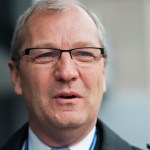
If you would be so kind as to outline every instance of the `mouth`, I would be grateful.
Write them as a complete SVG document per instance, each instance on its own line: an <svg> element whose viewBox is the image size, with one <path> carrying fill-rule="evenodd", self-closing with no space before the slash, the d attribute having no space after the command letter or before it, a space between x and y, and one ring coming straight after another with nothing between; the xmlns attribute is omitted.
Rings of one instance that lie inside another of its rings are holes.
<svg viewBox="0 0 150 150"><path fill-rule="evenodd" d="M63 92L61 93L60 93L53 97L56 99L65 100L73 100L81 98L82 97L78 94L74 92Z"/></svg>
<svg viewBox="0 0 150 150"><path fill-rule="evenodd" d="M73 99L78 97L74 95L67 95L69 96L64 95L60 95L62 96L59 96L59 98L68 99Z"/></svg>

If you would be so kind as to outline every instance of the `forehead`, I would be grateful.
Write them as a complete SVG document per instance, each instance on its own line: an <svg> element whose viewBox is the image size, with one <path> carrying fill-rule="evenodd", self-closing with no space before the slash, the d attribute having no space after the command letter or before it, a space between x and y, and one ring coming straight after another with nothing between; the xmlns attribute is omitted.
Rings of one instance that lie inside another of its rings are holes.
<svg viewBox="0 0 150 150"><path fill-rule="evenodd" d="M32 15L27 22L26 27L26 33L28 38L25 39L26 43L31 44L31 46L37 45L40 43L52 43L56 45L61 47L66 45L67 46L71 46L76 43L93 43L93 46L99 46L95 44L99 44L98 31L96 26L94 22L88 14L81 8L75 5L71 5L63 11L62 12L46 11L39 12L35 14Z"/></svg>

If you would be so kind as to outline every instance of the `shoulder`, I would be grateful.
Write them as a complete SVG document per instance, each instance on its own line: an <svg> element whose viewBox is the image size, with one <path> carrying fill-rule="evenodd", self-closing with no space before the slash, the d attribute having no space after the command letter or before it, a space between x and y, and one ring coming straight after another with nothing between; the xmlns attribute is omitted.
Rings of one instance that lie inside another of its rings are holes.
<svg viewBox="0 0 150 150"><path fill-rule="evenodd" d="M125 141L115 133L106 125L105 125L102 121L98 120L96 126L96 127L98 131L98 135L99 139L101 142L101 150L121 150L119 149L124 150L140 150L140 149L130 145L130 144ZM98 148L95 150L99 150ZM97 145L99 145L98 143Z"/></svg>
<svg viewBox="0 0 150 150"><path fill-rule="evenodd" d="M20 150L23 144L25 139L27 138L28 132L28 123L27 123L21 127L11 138L0 150Z"/></svg>

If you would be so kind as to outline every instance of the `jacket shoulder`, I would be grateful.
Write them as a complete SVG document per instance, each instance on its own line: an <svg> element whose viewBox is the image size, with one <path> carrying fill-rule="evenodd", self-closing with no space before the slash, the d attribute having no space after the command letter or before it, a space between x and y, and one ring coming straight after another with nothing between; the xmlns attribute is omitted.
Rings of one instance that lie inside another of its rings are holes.
<svg viewBox="0 0 150 150"><path fill-rule="evenodd" d="M99 147L98 145L96 150L140 150L140 149L133 146L128 143L120 137L115 133L106 125L102 122L103 121L98 120L96 126L96 127L98 131L99 136L99 140L98 143L100 140L101 144L101 146L99 143Z"/></svg>
<svg viewBox="0 0 150 150"><path fill-rule="evenodd" d="M17 131L16 132L10 139L0 150L20 150L23 144L25 139L27 138L28 132L28 123L25 124Z"/></svg>

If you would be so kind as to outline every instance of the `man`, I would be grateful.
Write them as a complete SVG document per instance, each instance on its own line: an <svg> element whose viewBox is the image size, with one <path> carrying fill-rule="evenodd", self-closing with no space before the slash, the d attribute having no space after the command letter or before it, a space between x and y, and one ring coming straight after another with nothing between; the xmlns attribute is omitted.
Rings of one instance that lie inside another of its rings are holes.
<svg viewBox="0 0 150 150"><path fill-rule="evenodd" d="M102 25L94 14L90 12L83 6L77 2L72 0L42 0L30 8L23 14L19 20L15 30L12 42L12 58L9 62L10 71L14 87L15 93L23 96L28 109L29 117L29 122L16 133L12 138L1 150L48 150L63 147L67 147L71 150L136 150L139 149L131 146L114 133L99 120L97 118L103 95L106 90L105 79L105 74L106 54L103 30Z"/></svg>

